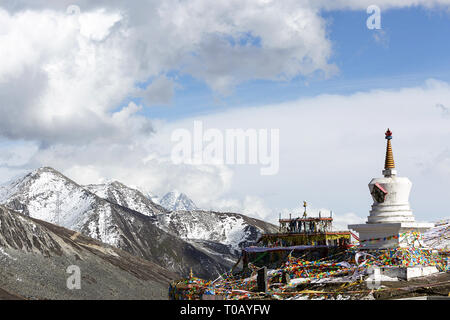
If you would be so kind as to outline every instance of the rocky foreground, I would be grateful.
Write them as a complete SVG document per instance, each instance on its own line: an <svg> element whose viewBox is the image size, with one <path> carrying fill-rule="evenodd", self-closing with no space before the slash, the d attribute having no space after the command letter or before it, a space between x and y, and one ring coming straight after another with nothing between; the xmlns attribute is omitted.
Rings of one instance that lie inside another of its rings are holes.
<svg viewBox="0 0 450 320"><path fill-rule="evenodd" d="M0 262L2 269L0 276L0 299L157 299L166 299L168 285L177 275L149 261L130 255L124 251L100 242L76 232L45 222L27 217L0 206ZM81 272L81 289L68 289L67 280L74 274L66 272L69 266L78 266Z"/></svg>

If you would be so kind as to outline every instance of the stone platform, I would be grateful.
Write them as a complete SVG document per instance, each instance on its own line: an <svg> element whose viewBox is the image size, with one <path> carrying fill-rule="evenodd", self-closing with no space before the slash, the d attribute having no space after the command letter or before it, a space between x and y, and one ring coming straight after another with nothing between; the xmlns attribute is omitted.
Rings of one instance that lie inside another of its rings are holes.
<svg viewBox="0 0 450 320"><path fill-rule="evenodd" d="M366 249L383 249L401 247L419 247L424 245L421 243L409 243L409 239L400 238L400 235L407 232L424 232L435 225L431 223L403 222L397 223L372 223L348 225L348 228L358 232L362 247ZM380 239L373 243L369 241L365 243L363 242L370 239ZM392 236L394 235L399 237L394 238ZM387 238L386 240L382 240L382 238Z"/></svg>
<svg viewBox="0 0 450 320"><path fill-rule="evenodd" d="M435 266L423 266L405 267L387 266L385 267L372 267L372 273L366 280L367 282L380 281L390 281L409 280L415 278L427 276L434 274L439 272Z"/></svg>

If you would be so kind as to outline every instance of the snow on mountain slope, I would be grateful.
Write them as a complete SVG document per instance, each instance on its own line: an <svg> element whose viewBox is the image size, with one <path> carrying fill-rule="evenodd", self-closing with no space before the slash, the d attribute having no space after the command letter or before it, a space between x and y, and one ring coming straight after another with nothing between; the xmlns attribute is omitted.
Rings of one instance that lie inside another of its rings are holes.
<svg viewBox="0 0 450 320"><path fill-rule="evenodd" d="M167 211L164 208L154 202L137 189L131 188L117 181L113 181L105 184L91 185L84 186L84 188L100 197L109 201L136 211L148 216L153 216Z"/></svg>
<svg viewBox="0 0 450 320"><path fill-rule="evenodd" d="M131 207L142 206L143 202L132 203L133 197L121 197L130 190L125 187L121 188L122 192L113 193L114 199L106 192L110 200L103 199L51 168L40 168L2 188L0 202L10 209L20 212L27 216L63 226L124 250L135 255L157 263L181 275L187 275L192 266L198 276L208 278L226 270L227 266L219 262L201 250L181 239L175 234L170 234L156 226L156 218L142 213L115 203L116 200Z"/></svg>
<svg viewBox="0 0 450 320"><path fill-rule="evenodd" d="M272 226L261 221L235 214L191 210L196 206L186 195L176 191L167 194L162 201L168 208L183 208L177 211L170 212L156 204L147 197L137 188L130 188L118 182L112 182L104 185L91 185L84 187L88 190L109 201L134 210L152 217L157 215L157 226L175 236L184 239L198 249L214 258L221 257L221 263L226 264L240 254L240 248L245 245L253 245L262 232L275 230Z"/></svg>
<svg viewBox="0 0 450 320"><path fill-rule="evenodd" d="M191 240L202 240L216 242L228 246L236 255L241 247L254 244L263 232L277 232L277 227L271 224L239 214L197 210L195 211L175 211L165 214L157 216L158 222L158 226L170 233L175 234L184 239Z"/></svg>
<svg viewBox="0 0 450 320"><path fill-rule="evenodd" d="M161 198L159 196L151 194L146 194L146 195L150 200L159 205L160 205L160 202Z"/></svg>
<svg viewBox="0 0 450 320"><path fill-rule="evenodd" d="M160 202L161 198L157 195L152 192L146 188L144 187L131 185L130 188L137 190L143 194L146 198L150 200L154 203L158 205L160 205Z"/></svg>
<svg viewBox="0 0 450 320"><path fill-rule="evenodd" d="M439 222L435 223L435 227L427 231L423 234L423 238L426 246L437 249L450 249L450 219L446 219Z"/></svg>
<svg viewBox="0 0 450 320"><path fill-rule="evenodd" d="M159 204L168 210L173 211L177 211L175 210L182 211L180 210L191 211L196 210L198 209L193 201L190 199L184 194L176 190L170 192L165 195L160 199Z"/></svg>
<svg viewBox="0 0 450 320"><path fill-rule="evenodd" d="M2 194L0 196L0 203L11 209L19 212L36 219L42 220L74 230L80 231L89 222L91 231L88 235L105 243L117 246L120 235L113 227L111 209L108 203L100 201L100 199L90 192L84 189L73 181L64 176L52 168L45 167L36 170L21 178L14 181L8 186L4 186ZM94 227L94 219L98 225Z"/></svg>

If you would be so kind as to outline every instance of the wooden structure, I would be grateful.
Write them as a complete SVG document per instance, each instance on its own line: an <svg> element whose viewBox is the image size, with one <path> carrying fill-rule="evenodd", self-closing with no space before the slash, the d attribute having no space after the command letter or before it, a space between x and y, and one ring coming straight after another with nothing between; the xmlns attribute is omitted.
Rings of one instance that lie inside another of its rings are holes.
<svg viewBox="0 0 450 320"><path fill-rule="evenodd" d="M347 249L350 245L352 235L350 231L332 231L332 224L333 220L332 216L323 218L319 212L319 217L308 217L306 210L306 202L304 202L305 210L302 217L294 218L290 215L289 219L279 219L279 230L275 233L267 233L262 235L258 242L258 246L243 248L242 257L244 269L247 269L249 263L261 266L275 264L280 261L284 261L289 254L295 256L299 255L307 257L310 260L318 259Z"/></svg>
<svg viewBox="0 0 450 320"><path fill-rule="evenodd" d="M274 233L264 234L259 241L265 246L270 247L278 246L276 247L297 246L308 245L313 246L322 245L340 247L344 247L350 244L351 233L348 231L332 231L332 217L304 217L300 218L279 219L279 233Z"/></svg>

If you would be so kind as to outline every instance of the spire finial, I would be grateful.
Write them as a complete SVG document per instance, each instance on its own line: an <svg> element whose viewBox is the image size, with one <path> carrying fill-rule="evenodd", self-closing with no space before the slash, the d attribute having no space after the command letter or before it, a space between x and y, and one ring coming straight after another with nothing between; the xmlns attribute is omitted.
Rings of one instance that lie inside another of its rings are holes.
<svg viewBox="0 0 450 320"><path fill-rule="evenodd" d="M389 128L388 128L385 134L385 139L387 139L387 146L386 151L385 164L383 174L387 177L391 176L396 174L395 167L391 143L392 137L392 133Z"/></svg>
<svg viewBox="0 0 450 320"><path fill-rule="evenodd" d="M390 139L388 140L392 139L392 133L389 128L388 128L385 134L386 135L386 139Z"/></svg>
<svg viewBox="0 0 450 320"><path fill-rule="evenodd" d="M307 215L306 209L307 207L307 202L305 201L303 201L304 212L303 217L306 217Z"/></svg>

